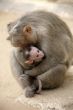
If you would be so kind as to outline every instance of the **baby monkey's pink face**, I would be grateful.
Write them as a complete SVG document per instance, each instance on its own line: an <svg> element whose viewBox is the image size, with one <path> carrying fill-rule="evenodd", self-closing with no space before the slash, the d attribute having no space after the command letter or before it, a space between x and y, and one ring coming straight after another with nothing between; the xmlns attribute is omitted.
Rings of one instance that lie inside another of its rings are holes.
<svg viewBox="0 0 73 110"><path fill-rule="evenodd" d="M33 46L32 47L31 45L30 50L26 51L26 55L28 56L28 60L25 61L25 63L29 64L38 63L36 62L41 62L43 60L44 56L44 55L43 51L42 51L37 48Z"/></svg>

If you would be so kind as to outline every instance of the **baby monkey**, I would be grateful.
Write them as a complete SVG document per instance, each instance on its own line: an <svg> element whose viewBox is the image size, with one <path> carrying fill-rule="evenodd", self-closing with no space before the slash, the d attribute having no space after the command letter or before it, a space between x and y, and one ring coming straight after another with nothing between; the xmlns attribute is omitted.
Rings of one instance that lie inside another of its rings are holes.
<svg viewBox="0 0 73 110"><path fill-rule="evenodd" d="M28 75L28 70L32 70L32 68L36 66L43 61L45 57L44 52L37 48L38 47L33 46L29 46L25 48L18 48L16 49L15 47L14 52L15 56L18 62L24 69L24 71L25 75ZM29 74L29 76L31 80L32 84L31 82L31 87L32 85L36 88L34 88L36 92L36 93L40 93L42 89L42 85L40 80L36 77L36 78L31 76L31 74ZM26 85L25 90L27 87ZM27 94L26 91L25 94ZM26 73L27 70L27 74Z"/></svg>
<svg viewBox="0 0 73 110"><path fill-rule="evenodd" d="M39 49L33 46L28 47L24 52L24 55L26 59L25 63L30 65L34 64L32 65L35 65L42 61L45 56L44 55L43 51L39 50Z"/></svg>

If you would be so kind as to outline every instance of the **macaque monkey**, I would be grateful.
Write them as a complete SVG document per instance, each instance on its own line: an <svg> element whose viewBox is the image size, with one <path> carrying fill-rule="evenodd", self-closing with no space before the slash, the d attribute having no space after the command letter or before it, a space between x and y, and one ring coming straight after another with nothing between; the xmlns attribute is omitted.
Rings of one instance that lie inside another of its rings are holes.
<svg viewBox="0 0 73 110"><path fill-rule="evenodd" d="M31 45L36 47L42 51L44 52L44 54L46 57L41 63L31 69L25 71L25 70L23 67L22 69L21 62L23 66L24 64L24 57L23 60L21 56L18 52L18 56L16 56L16 58L14 53L12 53L13 58L12 56L11 66L14 74L18 76L17 79L20 83L21 82L24 88L26 87L26 97L32 97L36 93L35 91L39 84L38 81L39 80L40 81L42 85L42 89L47 89L59 87L64 81L65 75L71 63L73 56L73 38L71 33L67 25L56 15L52 13L43 11L35 11L25 15L19 19L12 23L8 24L8 29L9 35L8 40L10 40L11 44L17 49L18 47L23 48L23 47L26 48L26 47ZM18 57L19 55L21 60L20 59L20 62ZM35 79L35 80L32 79L36 78ZM37 78L38 80L36 80ZM19 60L16 60L17 59Z"/></svg>

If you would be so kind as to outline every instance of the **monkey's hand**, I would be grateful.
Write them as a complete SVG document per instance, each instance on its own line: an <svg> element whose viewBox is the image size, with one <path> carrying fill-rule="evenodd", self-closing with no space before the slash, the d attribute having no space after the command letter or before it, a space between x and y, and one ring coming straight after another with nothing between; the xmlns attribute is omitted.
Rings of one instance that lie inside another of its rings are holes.
<svg viewBox="0 0 73 110"><path fill-rule="evenodd" d="M30 76L35 76L35 77L45 72L49 69L49 65L48 62L49 62L47 58L45 59L41 62L41 63L30 70L26 70L25 74L28 74ZM46 64L47 64L47 65L46 66Z"/></svg>
<svg viewBox="0 0 73 110"><path fill-rule="evenodd" d="M55 66L50 69L43 74L39 75L37 78L41 81L42 87L43 88L55 88L60 86L64 81L65 77L65 73L66 73L68 68L67 67L65 64L59 64Z"/></svg>

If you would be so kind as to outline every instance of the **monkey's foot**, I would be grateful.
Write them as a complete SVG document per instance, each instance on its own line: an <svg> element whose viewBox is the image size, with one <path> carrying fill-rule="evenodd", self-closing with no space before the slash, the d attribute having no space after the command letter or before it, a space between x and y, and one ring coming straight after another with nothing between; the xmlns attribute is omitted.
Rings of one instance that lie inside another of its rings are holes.
<svg viewBox="0 0 73 110"><path fill-rule="evenodd" d="M25 96L28 97L33 97L35 94L36 88L33 86L29 87L27 87L25 91Z"/></svg>

